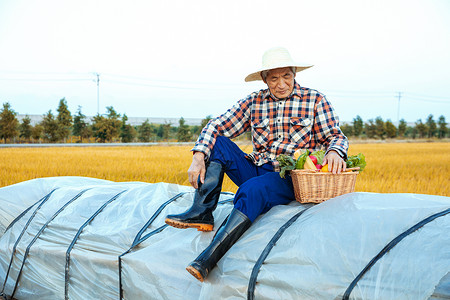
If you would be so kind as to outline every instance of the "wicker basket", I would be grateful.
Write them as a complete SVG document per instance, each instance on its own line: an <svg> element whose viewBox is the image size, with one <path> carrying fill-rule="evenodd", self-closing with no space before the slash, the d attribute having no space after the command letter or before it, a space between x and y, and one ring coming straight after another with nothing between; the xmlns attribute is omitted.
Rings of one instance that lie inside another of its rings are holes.
<svg viewBox="0 0 450 300"><path fill-rule="evenodd" d="M298 202L303 203L320 203L334 197L344 194L354 192L356 178L359 173L359 168L351 168L344 172L339 174L335 174L327 172L320 172L316 170L294 170L290 171L294 187L295 197Z"/></svg>

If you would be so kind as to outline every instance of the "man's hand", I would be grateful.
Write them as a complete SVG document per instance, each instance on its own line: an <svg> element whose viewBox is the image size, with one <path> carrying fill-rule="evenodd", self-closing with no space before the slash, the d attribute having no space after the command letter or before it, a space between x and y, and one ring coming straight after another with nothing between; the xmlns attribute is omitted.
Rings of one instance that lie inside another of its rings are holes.
<svg viewBox="0 0 450 300"><path fill-rule="evenodd" d="M205 158L205 154L201 152L195 152L193 156L193 159L191 165L188 170L188 176L190 184L196 189L198 188L198 179L200 175L200 181L203 185L205 176L206 170L204 158Z"/></svg>
<svg viewBox="0 0 450 300"><path fill-rule="evenodd" d="M324 158L323 163L323 165L328 164L328 170L334 174L340 173L345 171L346 169L346 164L345 162L337 152L333 150L330 150Z"/></svg>

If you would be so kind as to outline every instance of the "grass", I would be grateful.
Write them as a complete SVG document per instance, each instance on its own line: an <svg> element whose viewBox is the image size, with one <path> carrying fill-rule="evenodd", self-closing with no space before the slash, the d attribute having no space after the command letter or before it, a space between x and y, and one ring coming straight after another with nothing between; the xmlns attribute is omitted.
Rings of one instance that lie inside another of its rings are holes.
<svg viewBox="0 0 450 300"><path fill-rule="evenodd" d="M165 182L188 185L187 173L191 160L190 146L151 146L147 147L74 147L40 148L0 148L0 187L39 177L68 176L84 176L119 181ZM450 172L450 143L436 143L401 143L351 144L349 151L350 155L362 152L366 155L367 166L364 172L357 176L356 191L387 193L414 193L450 196L449 176ZM238 188L226 177L223 190L235 192ZM242 149L247 152L251 151L251 145L243 145Z"/></svg>

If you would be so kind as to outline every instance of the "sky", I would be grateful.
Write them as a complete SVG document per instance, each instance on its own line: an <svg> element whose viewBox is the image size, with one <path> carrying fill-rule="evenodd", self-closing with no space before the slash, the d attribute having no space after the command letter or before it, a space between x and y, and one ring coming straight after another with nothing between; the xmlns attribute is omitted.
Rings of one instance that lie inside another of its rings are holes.
<svg viewBox="0 0 450 300"><path fill-rule="evenodd" d="M178 118L201 118L220 115L251 92L266 88L263 82L246 83L243 78L260 69L262 54L269 48L279 46L286 47L295 61L313 64L312 68L298 73L296 79L299 84L323 92L335 109L341 121L350 121L358 115L365 121L379 116L386 120L415 122L432 114L436 121L441 114L450 120L450 0L379 0L375 1L355 0L226 1L194 0L139 1L91 0L0 0L0 103L8 102L18 114L43 114L50 110L55 113L60 99L65 98L73 114L80 107L85 115L105 114L107 106L113 106L118 113L133 117Z"/></svg>

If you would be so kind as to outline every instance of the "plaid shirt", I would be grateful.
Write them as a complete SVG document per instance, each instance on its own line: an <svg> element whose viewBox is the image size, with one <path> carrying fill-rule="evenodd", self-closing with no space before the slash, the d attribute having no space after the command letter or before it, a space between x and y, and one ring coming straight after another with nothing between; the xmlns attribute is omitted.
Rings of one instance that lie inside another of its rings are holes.
<svg viewBox="0 0 450 300"><path fill-rule="evenodd" d="M345 160L347 156L348 140L339 127L339 121L331 105L323 95L315 90L302 87L295 82L293 91L289 97L284 99L278 99L272 95L268 89L253 93L243 99L222 115L210 121L203 129L192 151L202 151L208 158L214 145L216 137L219 135L231 138L237 137L243 133L251 130L253 147L253 152L247 155L257 166L270 162L276 167L278 163L275 157L280 154L292 155L299 148L315 151L323 147L327 147L327 152L332 149L337 151Z"/></svg>

